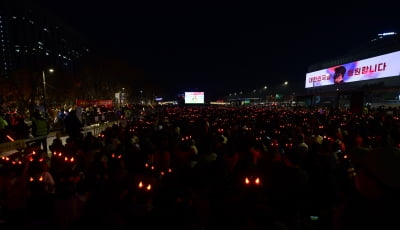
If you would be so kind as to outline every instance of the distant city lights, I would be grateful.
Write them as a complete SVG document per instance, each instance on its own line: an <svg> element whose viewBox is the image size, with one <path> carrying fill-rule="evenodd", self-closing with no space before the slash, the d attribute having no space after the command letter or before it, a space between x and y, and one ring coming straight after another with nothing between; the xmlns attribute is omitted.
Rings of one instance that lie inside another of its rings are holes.
<svg viewBox="0 0 400 230"><path fill-rule="evenodd" d="M396 35L398 33L394 32L384 32L386 33L382 33L378 34L379 37L388 36Z"/></svg>

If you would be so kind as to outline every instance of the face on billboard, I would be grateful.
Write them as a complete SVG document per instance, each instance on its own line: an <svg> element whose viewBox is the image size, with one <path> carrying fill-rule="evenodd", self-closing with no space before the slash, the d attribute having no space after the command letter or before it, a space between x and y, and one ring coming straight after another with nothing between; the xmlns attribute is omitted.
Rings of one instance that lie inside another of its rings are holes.
<svg viewBox="0 0 400 230"><path fill-rule="evenodd" d="M331 67L326 69L308 73L306 75L306 81L305 88L309 88L323 86L353 82L376 79L381 78L399 76L400 70L400 51L391 53L345 64Z"/></svg>

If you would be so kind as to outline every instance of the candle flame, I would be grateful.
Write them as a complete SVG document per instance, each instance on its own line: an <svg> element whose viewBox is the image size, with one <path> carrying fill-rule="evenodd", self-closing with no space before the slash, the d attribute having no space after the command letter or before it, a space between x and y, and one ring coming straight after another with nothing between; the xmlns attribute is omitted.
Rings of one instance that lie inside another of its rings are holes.
<svg viewBox="0 0 400 230"><path fill-rule="evenodd" d="M11 137L12 136L7 135L5 136L12 142L16 141Z"/></svg>

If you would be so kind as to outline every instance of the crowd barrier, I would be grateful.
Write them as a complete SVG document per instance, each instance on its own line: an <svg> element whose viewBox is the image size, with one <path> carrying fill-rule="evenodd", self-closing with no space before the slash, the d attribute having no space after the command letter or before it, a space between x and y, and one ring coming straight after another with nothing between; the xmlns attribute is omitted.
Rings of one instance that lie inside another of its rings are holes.
<svg viewBox="0 0 400 230"><path fill-rule="evenodd" d="M58 132L56 131L52 132L50 132L49 135L45 136L33 137L33 138L14 140L10 140L10 142L0 143L0 157L7 156L20 151L27 147L28 144L40 139L46 138L49 139L54 138L56 137ZM98 135L108 127L110 127L114 125L119 125L119 124L124 121L118 120L116 121L108 121L101 123L99 123L88 126L83 127L81 132L85 135L89 132L93 132L91 133L96 136ZM62 133L60 130L59 132Z"/></svg>

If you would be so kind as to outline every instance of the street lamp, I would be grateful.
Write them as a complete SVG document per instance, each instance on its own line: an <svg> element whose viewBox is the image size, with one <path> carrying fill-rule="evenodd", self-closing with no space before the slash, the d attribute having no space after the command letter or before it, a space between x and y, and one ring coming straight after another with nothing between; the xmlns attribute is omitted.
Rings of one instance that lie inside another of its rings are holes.
<svg viewBox="0 0 400 230"><path fill-rule="evenodd" d="M48 114L47 113L47 103L46 86L46 77L45 70L42 70L42 76L43 80L42 78L43 84L43 97L44 113L44 114L47 119ZM54 69L48 69L49 74L54 72Z"/></svg>
<svg viewBox="0 0 400 230"><path fill-rule="evenodd" d="M268 96L267 89L268 89L267 85L264 85L263 90L264 88L263 92L264 90L265 96L266 101L264 102L268 102ZM261 97L263 97L263 94L261 94Z"/></svg>
<svg viewBox="0 0 400 230"><path fill-rule="evenodd" d="M141 103L142 105L143 103L143 90L140 90L141 98L140 97Z"/></svg>
<svg viewBox="0 0 400 230"><path fill-rule="evenodd" d="M287 93L288 89L288 83L289 85L288 81L284 81L283 86L282 95L282 99L284 103L287 99L287 97L288 91Z"/></svg>

